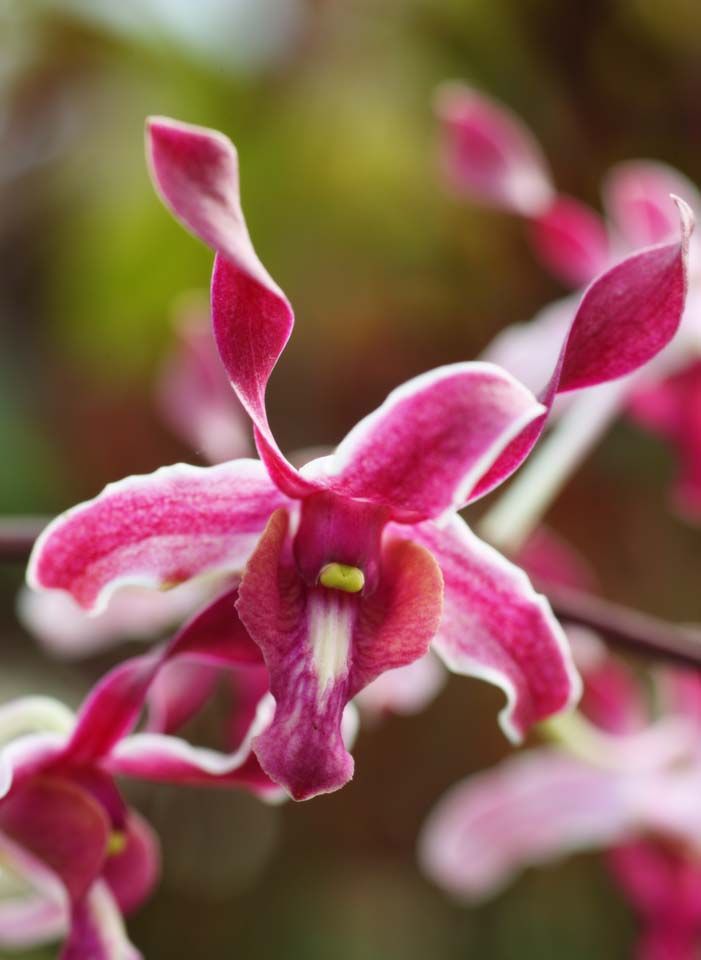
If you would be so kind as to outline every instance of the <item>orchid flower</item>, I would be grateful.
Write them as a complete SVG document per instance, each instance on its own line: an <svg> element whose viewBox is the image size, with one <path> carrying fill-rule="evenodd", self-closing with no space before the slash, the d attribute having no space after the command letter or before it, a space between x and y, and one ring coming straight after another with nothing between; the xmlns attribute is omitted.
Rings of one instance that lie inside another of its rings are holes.
<svg viewBox="0 0 701 960"><path fill-rule="evenodd" d="M582 849L608 849L607 863L625 896L640 916L644 931L637 955L642 960L693 960L701 943L701 818L698 800L701 783L701 751L697 737L701 710L701 682L696 674L669 673L658 676L659 693L664 693L664 713L652 722L638 682L622 664L608 657L603 646L586 646L587 659L576 657L586 683L581 707L592 723L593 749L590 761L555 748L533 749L453 787L432 811L420 837L420 859L428 875L449 893L470 904L501 890L524 866L541 864Z"/></svg>
<svg viewBox="0 0 701 960"><path fill-rule="evenodd" d="M575 199L558 194L542 150L521 120L503 106L462 83L442 86L435 101L441 128L441 162L450 186L460 195L526 219L530 242L542 262L569 287L581 287L625 252L649 244L666 243L677 229L671 195L683 197L697 212L701 207L698 189L674 168L652 161L633 161L614 166L605 179L603 191L607 220ZM691 244L690 288L686 312L677 337L656 362L620 390L609 392L591 411L589 423L568 423L562 434L578 432L581 438L576 455L581 456L622 406L633 419L672 445L678 460L678 476L673 493L676 505L686 517L701 518L701 257L701 248L698 242ZM502 365L536 390L544 381L576 308L576 298L565 298L542 311L531 323L506 328L487 349L484 357ZM489 523L489 531L502 544L501 528L519 519L505 509L502 523ZM575 464L575 454L568 452L570 463Z"/></svg>
<svg viewBox="0 0 701 960"><path fill-rule="evenodd" d="M255 254L240 207L236 150L220 133L157 118L150 123L148 145L153 178L162 197L178 218L217 253L212 283L213 332L229 379L252 423L261 461L244 459L204 469L180 464L109 486L101 495L54 520L37 541L28 572L30 586L68 591L86 610L101 611L115 590L127 584L164 589L199 576L243 570L235 604L241 622L262 652L275 705L273 722L253 739L252 748L265 773L297 800L339 788L352 777L353 763L340 734L345 704L384 671L407 665L425 655L430 644L452 671L481 677L499 685L508 697L500 718L504 731L515 741L534 723L572 705L580 690L565 639L544 598L534 592L525 574L475 537L456 511L513 473L536 442L554 394L622 376L654 357L675 332L684 301L687 210L682 204L682 241L644 251L625 260L595 282L582 300L542 403L505 371L488 363L460 363L434 370L404 384L348 434L333 453L297 469L282 455L269 426L265 405L266 384L292 330L292 307Z"/></svg>

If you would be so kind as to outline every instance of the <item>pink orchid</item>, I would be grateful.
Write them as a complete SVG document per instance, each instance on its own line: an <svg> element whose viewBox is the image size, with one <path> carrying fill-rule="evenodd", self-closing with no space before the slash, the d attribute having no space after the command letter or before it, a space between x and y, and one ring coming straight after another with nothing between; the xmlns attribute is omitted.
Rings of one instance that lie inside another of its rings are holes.
<svg viewBox="0 0 701 960"><path fill-rule="evenodd" d="M664 715L650 723L644 697L633 675L621 664L607 657L603 647L588 644L576 658L585 679L585 694L580 708L595 726L579 733L588 759L553 748L533 749L456 785L439 802L426 823L420 841L420 856L424 869L436 883L464 902L475 902L496 893L524 867L539 864L585 849L608 849L607 862L622 891L641 918L643 933L637 954L640 960L693 960L701 943L701 763L698 734L701 711L701 682L696 674L662 674L659 691L666 705Z"/></svg>
<svg viewBox="0 0 701 960"><path fill-rule="evenodd" d="M162 589L207 574L244 570L235 603L239 618L263 654L276 710L271 724L253 740L253 749L265 773L298 800L339 788L352 777L353 763L340 734L345 704L383 672L414 662L432 647L454 672L480 676L503 687L508 700L499 720L508 735L518 740L530 725L572 704L580 691L564 637L544 598L534 592L526 576L471 533L456 511L500 482L518 467L536 441L555 393L623 376L654 356L676 331L684 300L687 211L682 206L683 240L634 255L597 280L584 296L541 404L507 373L488 363L461 363L431 371L403 385L349 433L332 455L312 461L299 470L282 456L269 426L265 406L266 383L293 329L291 306L255 254L240 207L236 152L220 133L159 118L149 124L149 148L153 177L164 201L194 234L217 252L212 283L213 330L229 380L252 421L261 461L237 460L207 469L178 465L109 486L100 496L56 519L38 539L27 576L33 587L66 590L87 610L101 611L114 591L127 583Z"/></svg>
<svg viewBox="0 0 701 960"><path fill-rule="evenodd" d="M603 191L607 220L575 199L558 194L541 148L520 119L500 104L464 84L443 86L435 104L442 129L442 164L452 188L471 199L526 218L530 242L542 262L570 287L585 285L623 253L644 245L668 242L678 228L671 195L681 196L698 212L701 202L696 187L678 171L659 162L637 161L616 165L606 177ZM632 418L670 443L676 451L679 467L673 498L682 513L693 518L701 518L701 431L697 428L701 415L701 248L697 242L691 245L690 291L683 321L673 344L626 392L626 409ZM485 357L505 367L536 390L542 384L575 309L576 302L569 298L547 308L529 324L507 328L486 351Z"/></svg>

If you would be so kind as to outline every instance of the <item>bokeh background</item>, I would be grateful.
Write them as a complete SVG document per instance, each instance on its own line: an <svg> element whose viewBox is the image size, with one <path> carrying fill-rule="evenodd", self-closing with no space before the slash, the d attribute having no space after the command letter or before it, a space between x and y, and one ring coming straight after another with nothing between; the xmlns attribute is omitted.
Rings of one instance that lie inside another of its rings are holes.
<svg viewBox="0 0 701 960"><path fill-rule="evenodd" d="M298 325L270 386L269 413L283 450L335 442L399 382L434 365L474 357L505 324L525 320L562 291L533 260L517 221L455 202L438 183L431 93L444 79L465 78L515 108L543 141L561 189L597 205L600 177L613 161L642 156L667 160L701 183L701 5L684 0L280 0L0 0L0 512L50 514L97 493L107 481L193 456L165 427L154 406L154 379L170 342L179 297L207 287L212 255L182 231L158 203L149 182L143 156L143 118L158 112L224 130L239 147L244 208L260 256L296 306ZM165 877L153 900L129 924L135 941L149 958L221 957L385 960L625 957L634 936L633 921L594 855L528 874L494 903L468 911L448 901L419 875L413 855L417 827L442 789L467 772L491 765L509 750L494 722L501 696L478 682L454 679L432 707L416 718L391 718L358 740L355 781L337 795L271 810L242 795L138 786L130 794L162 834ZM699 620L699 532L673 517L664 499L672 464L661 442L619 423L571 482L548 519L591 560L608 596L673 619ZM3 698L27 692L55 693L76 704L93 679L132 646L83 663L52 663L20 629L13 614L21 567L0 568ZM208 740L206 716L194 736Z"/></svg>

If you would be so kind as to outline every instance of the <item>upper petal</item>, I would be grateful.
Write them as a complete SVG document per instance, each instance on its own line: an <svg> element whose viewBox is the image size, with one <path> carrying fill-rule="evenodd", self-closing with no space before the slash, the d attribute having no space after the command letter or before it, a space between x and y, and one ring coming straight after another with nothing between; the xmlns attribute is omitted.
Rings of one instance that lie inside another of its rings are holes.
<svg viewBox="0 0 701 960"><path fill-rule="evenodd" d="M428 522L413 528L412 534L432 552L441 567L445 585L443 619L433 647L453 672L479 677L500 686L507 696L507 703L500 716L500 722L507 736L518 742L531 725L574 704L581 693L581 682L574 666L565 635L555 618L545 598L534 591L525 573L475 536L459 516L443 528Z"/></svg>
<svg viewBox="0 0 701 960"><path fill-rule="evenodd" d="M494 894L524 867L553 859L581 849L606 846L627 836L635 823L622 779L553 751L541 749L508 759L494 769L467 779L453 786L441 799L431 813L420 835L419 854L423 868L434 882L458 898L472 901Z"/></svg>
<svg viewBox="0 0 701 960"><path fill-rule="evenodd" d="M514 437L543 412L543 408L526 388L505 371L489 363L473 362L445 366L416 377L394 390L380 407L357 424L338 447L328 466L328 485L337 493L389 506L397 519L415 519L438 516L463 504L470 490Z"/></svg>
<svg viewBox="0 0 701 960"><path fill-rule="evenodd" d="M531 133L517 116L502 105L462 83L449 83L439 88L435 100L435 110L441 125L441 160L444 173L452 188L476 200L524 216L532 216L547 208L553 193L550 173L540 147Z"/></svg>
<svg viewBox="0 0 701 960"><path fill-rule="evenodd" d="M256 428L256 441L276 483L291 497L310 489L279 451L269 426L265 406L265 391L268 379L291 333L294 316L288 300L258 259L250 239L240 205L237 155L233 143L216 131L158 117L148 120L147 146L153 180L162 199L180 221L218 254L212 281L212 315L215 336L220 355L232 384Z"/></svg>
<svg viewBox="0 0 701 960"><path fill-rule="evenodd" d="M633 254L597 278L585 292L561 349L558 360L549 382L539 396L549 411L557 394L615 380L633 372L657 355L669 342L677 331L683 313L686 294L688 244L693 224L693 215L685 202L677 200L681 221L681 242L658 245ZM508 445L472 491L472 498L486 494L518 468L538 440L546 421L546 414L528 424Z"/></svg>
<svg viewBox="0 0 701 960"><path fill-rule="evenodd" d="M112 593L125 584L164 589L204 573L235 570L243 565L272 511L285 501L258 460L240 460L205 469L182 464L163 468L150 475L132 477L108 486L97 498L75 507L55 519L37 539L28 568L28 583L34 588L59 588L70 592L83 607L98 612L105 608Z"/></svg>

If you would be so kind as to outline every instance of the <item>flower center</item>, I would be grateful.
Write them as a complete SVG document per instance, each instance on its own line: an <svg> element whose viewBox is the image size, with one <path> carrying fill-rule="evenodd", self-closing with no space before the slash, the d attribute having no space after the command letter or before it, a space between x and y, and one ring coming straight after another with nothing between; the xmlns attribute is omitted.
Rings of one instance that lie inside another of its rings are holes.
<svg viewBox="0 0 701 960"><path fill-rule="evenodd" d="M319 583L323 586L332 589L340 590L347 593L358 593L363 589L365 582L365 577L362 570L353 566L334 562L326 564L321 570L319 577Z"/></svg>
<svg viewBox="0 0 701 960"><path fill-rule="evenodd" d="M125 834L123 831L113 830L108 839L106 853L107 857L117 856L123 852L127 844L127 839Z"/></svg>
<svg viewBox="0 0 701 960"><path fill-rule="evenodd" d="M328 686L338 679L347 669L356 612L356 602L340 593L325 592L317 589L311 592L309 607L309 638L313 654L314 667L318 679L319 693L322 697Z"/></svg>

